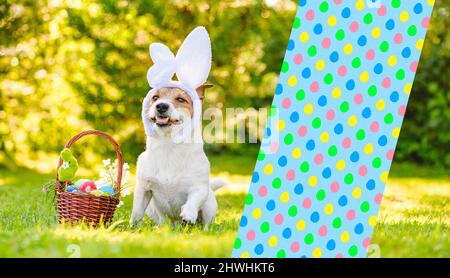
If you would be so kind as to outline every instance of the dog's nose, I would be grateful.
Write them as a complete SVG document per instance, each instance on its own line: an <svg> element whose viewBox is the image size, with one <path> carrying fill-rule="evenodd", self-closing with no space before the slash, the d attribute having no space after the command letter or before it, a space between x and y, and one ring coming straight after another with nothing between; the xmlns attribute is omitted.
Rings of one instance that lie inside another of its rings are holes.
<svg viewBox="0 0 450 278"><path fill-rule="evenodd" d="M160 103L156 105L156 109L158 113L163 113L167 112L169 108L169 104L165 103Z"/></svg>

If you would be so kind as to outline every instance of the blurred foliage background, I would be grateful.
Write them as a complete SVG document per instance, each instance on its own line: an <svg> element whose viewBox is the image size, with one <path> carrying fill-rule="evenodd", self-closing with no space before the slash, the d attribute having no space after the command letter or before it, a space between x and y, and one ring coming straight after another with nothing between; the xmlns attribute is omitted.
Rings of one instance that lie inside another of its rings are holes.
<svg viewBox="0 0 450 278"><path fill-rule="evenodd" d="M120 141L126 161L133 163L146 144L140 117L141 103L149 88L145 74L151 63L147 47L153 42L164 42L173 50L177 49L188 32L198 25L206 26L211 36L213 52L213 65L209 80L216 85L207 92L206 107L217 107L223 109L227 107L268 107L271 102L296 9L297 1L224 0L220 1L186 0L116 1L70 0L0 0L0 164L11 168L20 167L36 168L42 171L51 171L55 165L47 162L51 159L57 164L57 156L63 145L71 136L84 129L93 128L108 132ZM450 166L449 140L450 58L450 0L437 0L428 35L396 154L396 160L443 166ZM78 151L83 153L82 164L98 162L100 157L112 156L113 152L106 143L94 139L85 141ZM208 151L256 156L257 145L215 144L206 146Z"/></svg>

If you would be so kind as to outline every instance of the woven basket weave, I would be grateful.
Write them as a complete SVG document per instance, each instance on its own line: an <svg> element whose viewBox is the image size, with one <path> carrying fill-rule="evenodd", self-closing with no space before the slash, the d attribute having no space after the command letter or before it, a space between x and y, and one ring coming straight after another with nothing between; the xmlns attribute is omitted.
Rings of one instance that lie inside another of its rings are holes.
<svg viewBox="0 0 450 278"><path fill-rule="evenodd" d="M106 225L111 222L112 219L120 198L120 188L122 177L123 160L119 145L117 143L111 136L103 132L95 130L88 130L80 133L71 138L66 144L65 147L70 149L73 144L84 136L91 135L96 135L107 139L113 146L116 152L118 163L117 181L114 187L115 191L115 196L102 196L98 197L93 195L84 193L80 194L65 192L64 189L66 184L58 179L58 171L64 161L60 158L57 169L56 184L55 188L56 192L58 216L59 223L67 223L72 224L81 222L85 222L95 228L101 223Z"/></svg>

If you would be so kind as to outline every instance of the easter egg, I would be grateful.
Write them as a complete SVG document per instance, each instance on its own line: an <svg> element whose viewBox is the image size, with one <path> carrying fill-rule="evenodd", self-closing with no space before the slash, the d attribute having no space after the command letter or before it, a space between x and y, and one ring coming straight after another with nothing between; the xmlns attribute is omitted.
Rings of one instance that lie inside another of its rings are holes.
<svg viewBox="0 0 450 278"><path fill-rule="evenodd" d="M103 186L99 188L99 190L104 192L108 195L106 196L113 196L115 193L115 191L113 187L111 186Z"/></svg>
<svg viewBox="0 0 450 278"><path fill-rule="evenodd" d="M87 193L88 193L93 190L96 190L97 189L95 183L92 181L88 180L88 181L83 182L80 187L81 191Z"/></svg>
<svg viewBox="0 0 450 278"><path fill-rule="evenodd" d="M80 190L79 189L78 187L73 185L70 185L68 186L66 191L68 192L72 192Z"/></svg>
<svg viewBox="0 0 450 278"><path fill-rule="evenodd" d="M75 182L74 183L75 186L79 188L80 188L82 184L90 180L86 179L81 179Z"/></svg>
<svg viewBox="0 0 450 278"><path fill-rule="evenodd" d="M106 196L105 192L98 190L93 190L88 193L98 197L102 196Z"/></svg>

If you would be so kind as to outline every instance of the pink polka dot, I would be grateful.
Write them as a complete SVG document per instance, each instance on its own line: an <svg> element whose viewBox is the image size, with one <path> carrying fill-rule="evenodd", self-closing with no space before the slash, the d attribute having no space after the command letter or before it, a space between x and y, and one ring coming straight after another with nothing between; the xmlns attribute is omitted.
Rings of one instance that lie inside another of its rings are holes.
<svg viewBox="0 0 450 278"><path fill-rule="evenodd" d="M428 28L430 19L429 17L425 17L422 21L422 27L427 28Z"/></svg>
<svg viewBox="0 0 450 278"><path fill-rule="evenodd" d="M398 114L401 116L404 116L406 112L406 107L407 106L403 105L401 106L400 106L398 110Z"/></svg>
<svg viewBox="0 0 450 278"><path fill-rule="evenodd" d="M348 220L352 220L355 219L355 211L351 209L351 210L348 211L346 216Z"/></svg>
<svg viewBox="0 0 450 278"><path fill-rule="evenodd" d="M378 122L376 121L374 121L370 126L371 131L373 132L377 132L379 130L379 126L380 127Z"/></svg>
<svg viewBox="0 0 450 278"><path fill-rule="evenodd" d="M282 214L277 214L274 219L275 224L281 225L283 223L284 219Z"/></svg>
<svg viewBox="0 0 450 278"><path fill-rule="evenodd" d="M359 28L359 26L358 22L354 21L351 23L349 28L351 32L357 32Z"/></svg>
<svg viewBox="0 0 450 278"><path fill-rule="evenodd" d="M290 247L290 249L293 253L297 253L300 249L300 246L298 242L293 242Z"/></svg>
<svg viewBox="0 0 450 278"><path fill-rule="evenodd" d="M322 42L322 47L326 49L327 49L329 48L331 44L331 40L327 37L323 39Z"/></svg>
<svg viewBox="0 0 450 278"><path fill-rule="evenodd" d="M332 183L330 187L330 190L334 193L338 192L340 187L338 181L337 183L336 181Z"/></svg>
<svg viewBox="0 0 450 278"><path fill-rule="evenodd" d="M258 195L262 197L266 196L267 194L267 188L263 185L259 188L258 193Z"/></svg>
<svg viewBox="0 0 450 278"><path fill-rule="evenodd" d="M311 92L315 93L316 92L319 90L319 84L317 82L313 82L310 86L310 88Z"/></svg>
<svg viewBox="0 0 450 278"><path fill-rule="evenodd" d="M380 192L379 194L376 195L374 199L374 200L376 204L380 204L382 200L383 196Z"/></svg>
<svg viewBox="0 0 450 278"><path fill-rule="evenodd" d="M286 175L286 179L290 181L295 179L295 171L293 170L289 170Z"/></svg>
<svg viewBox="0 0 450 278"><path fill-rule="evenodd" d="M351 139L347 137L345 138L344 139L342 143L342 146L347 149L348 148L351 146Z"/></svg>
<svg viewBox="0 0 450 278"><path fill-rule="evenodd" d="M403 37L401 33L397 33L394 37L394 42L397 44L401 44L403 41Z"/></svg>
<svg viewBox="0 0 450 278"><path fill-rule="evenodd" d="M347 68L344 66L340 66L342 67L339 67L338 71L338 75L343 76L347 75Z"/></svg>
<svg viewBox="0 0 450 278"><path fill-rule="evenodd" d="M379 16L385 16L387 11L386 6L382 5L378 8L377 12Z"/></svg>
<svg viewBox="0 0 450 278"><path fill-rule="evenodd" d="M277 152L279 147L279 143L277 142L273 142L270 147L270 151L271 153L275 153Z"/></svg>
<svg viewBox="0 0 450 278"><path fill-rule="evenodd" d="M387 152L386 156L388 160L393 160L395 152L395 151L391 149Z"/></svg>
<svg viewBox="0 0 450 278"><path fill-rule="evenodd" d="M323 162L323 155L321 154L317 154L314 159L314 162L318 165L322 164Z"/></svg>
<svg viewBox="0 0 450 278"><path fill-rule="evenodd" d="M344 258L344 255L342 253L338 253L336 256L336 258Z"/></svg>
<svg viewBox="0 0 450 278"><path fill-rule="evenodd" d="M361 165L358 171L358 172L360 176L366 176L367 174L367 167L365 165Z"/></svg>
<svg viewBox="0 0 450 278"><path fill-rule="evenodd" d="M361 104L363 102L363 98L362 94L359 93L355 95L354 100L355 104Z"/></svg>
<svg viewBox="0 0 450 278"><path fill-rule="evenodd" d="M302 137L306 136L307 132L307 130L306 126L302 125L304 126L301 126L298 130L298 135Z"/></svg>
<svg viewBox="0 0 450 278"><path fill-rule="evenodd" d="M342 0L334 0L334 3L337 4L341 4L342 2Z"/></svg>
<svg viewBox="0 0 450 278"><path fill-rule="evenodd" d="M335 113L333 109L331 109L327 111L326 115L326 119L330 121L332 121L334 119L335 115Z"/></svg>
<svg viewBox="0 0 450 278"><path fill-rule="evenodd" d="M324 225L320 227L318 231L318 234L321 236L326 236L328 232L327 229L328 228Z"/></svg>
<svg viewBox="0 0 450 278"><path fill-rule="evenodd" d="M300 54L296 54L298 55L295 55L294 59L294 63L298 65L302 63L303 59L302 55Z"/></svg>
<svg viewBox="0 0 450 278"><path fill-rule="evenodd" d="M382 84L383 88L389 88L391 85L391 79L388 77L387 77L382 80Z"/></svg>
<svg viewBox="0 0 450 278"><path fill-rule="evenodd" d="M366 238L364 239L362 244L365 249L367 249L369 246L371 242L371 238Z"/></svg>
<svg viewBox="0 0 450 278"><path fill-rule="evenodd" d="M305 16L307 20L311 21L312 20L313 20L315 16L314 12L315 11L311 9L309 10L308 11Z"/></svg>
<svg viewBox="0 0 450 278"><path fill-rule="evenodd" d="M311 200L310 198L306 198L304 199L302 204L304 208L309 209L311 206Z"/></svg>
<svg viewBox="0 0 450 278"><path fill-rule="evenodd" d="M255 239L256 235L255 231L254 230L250 230L247 234L246 236L247 240L252 241Z"/></svg>
<svg viewBox="0 0 450 278"><path fill-rule="evenodd" d="M371 60L373 60L375 57L375 51L371 49L367 51L366 55L366 59Z"/></svg>
<svg viewBox="0 0 450 278"><path fill-rule="evenodd" d="M291 102L290 98L285 98L282 102L282 104L283 108L287 109L290 108L291 104Z"/></svg>
<svg viewBox="0 0 450 278"><path fill-rule="evenodd" d="M413 61L410 66L410 71L412 72L416 72L418 67L418 63L417 61Z"/></svg>

